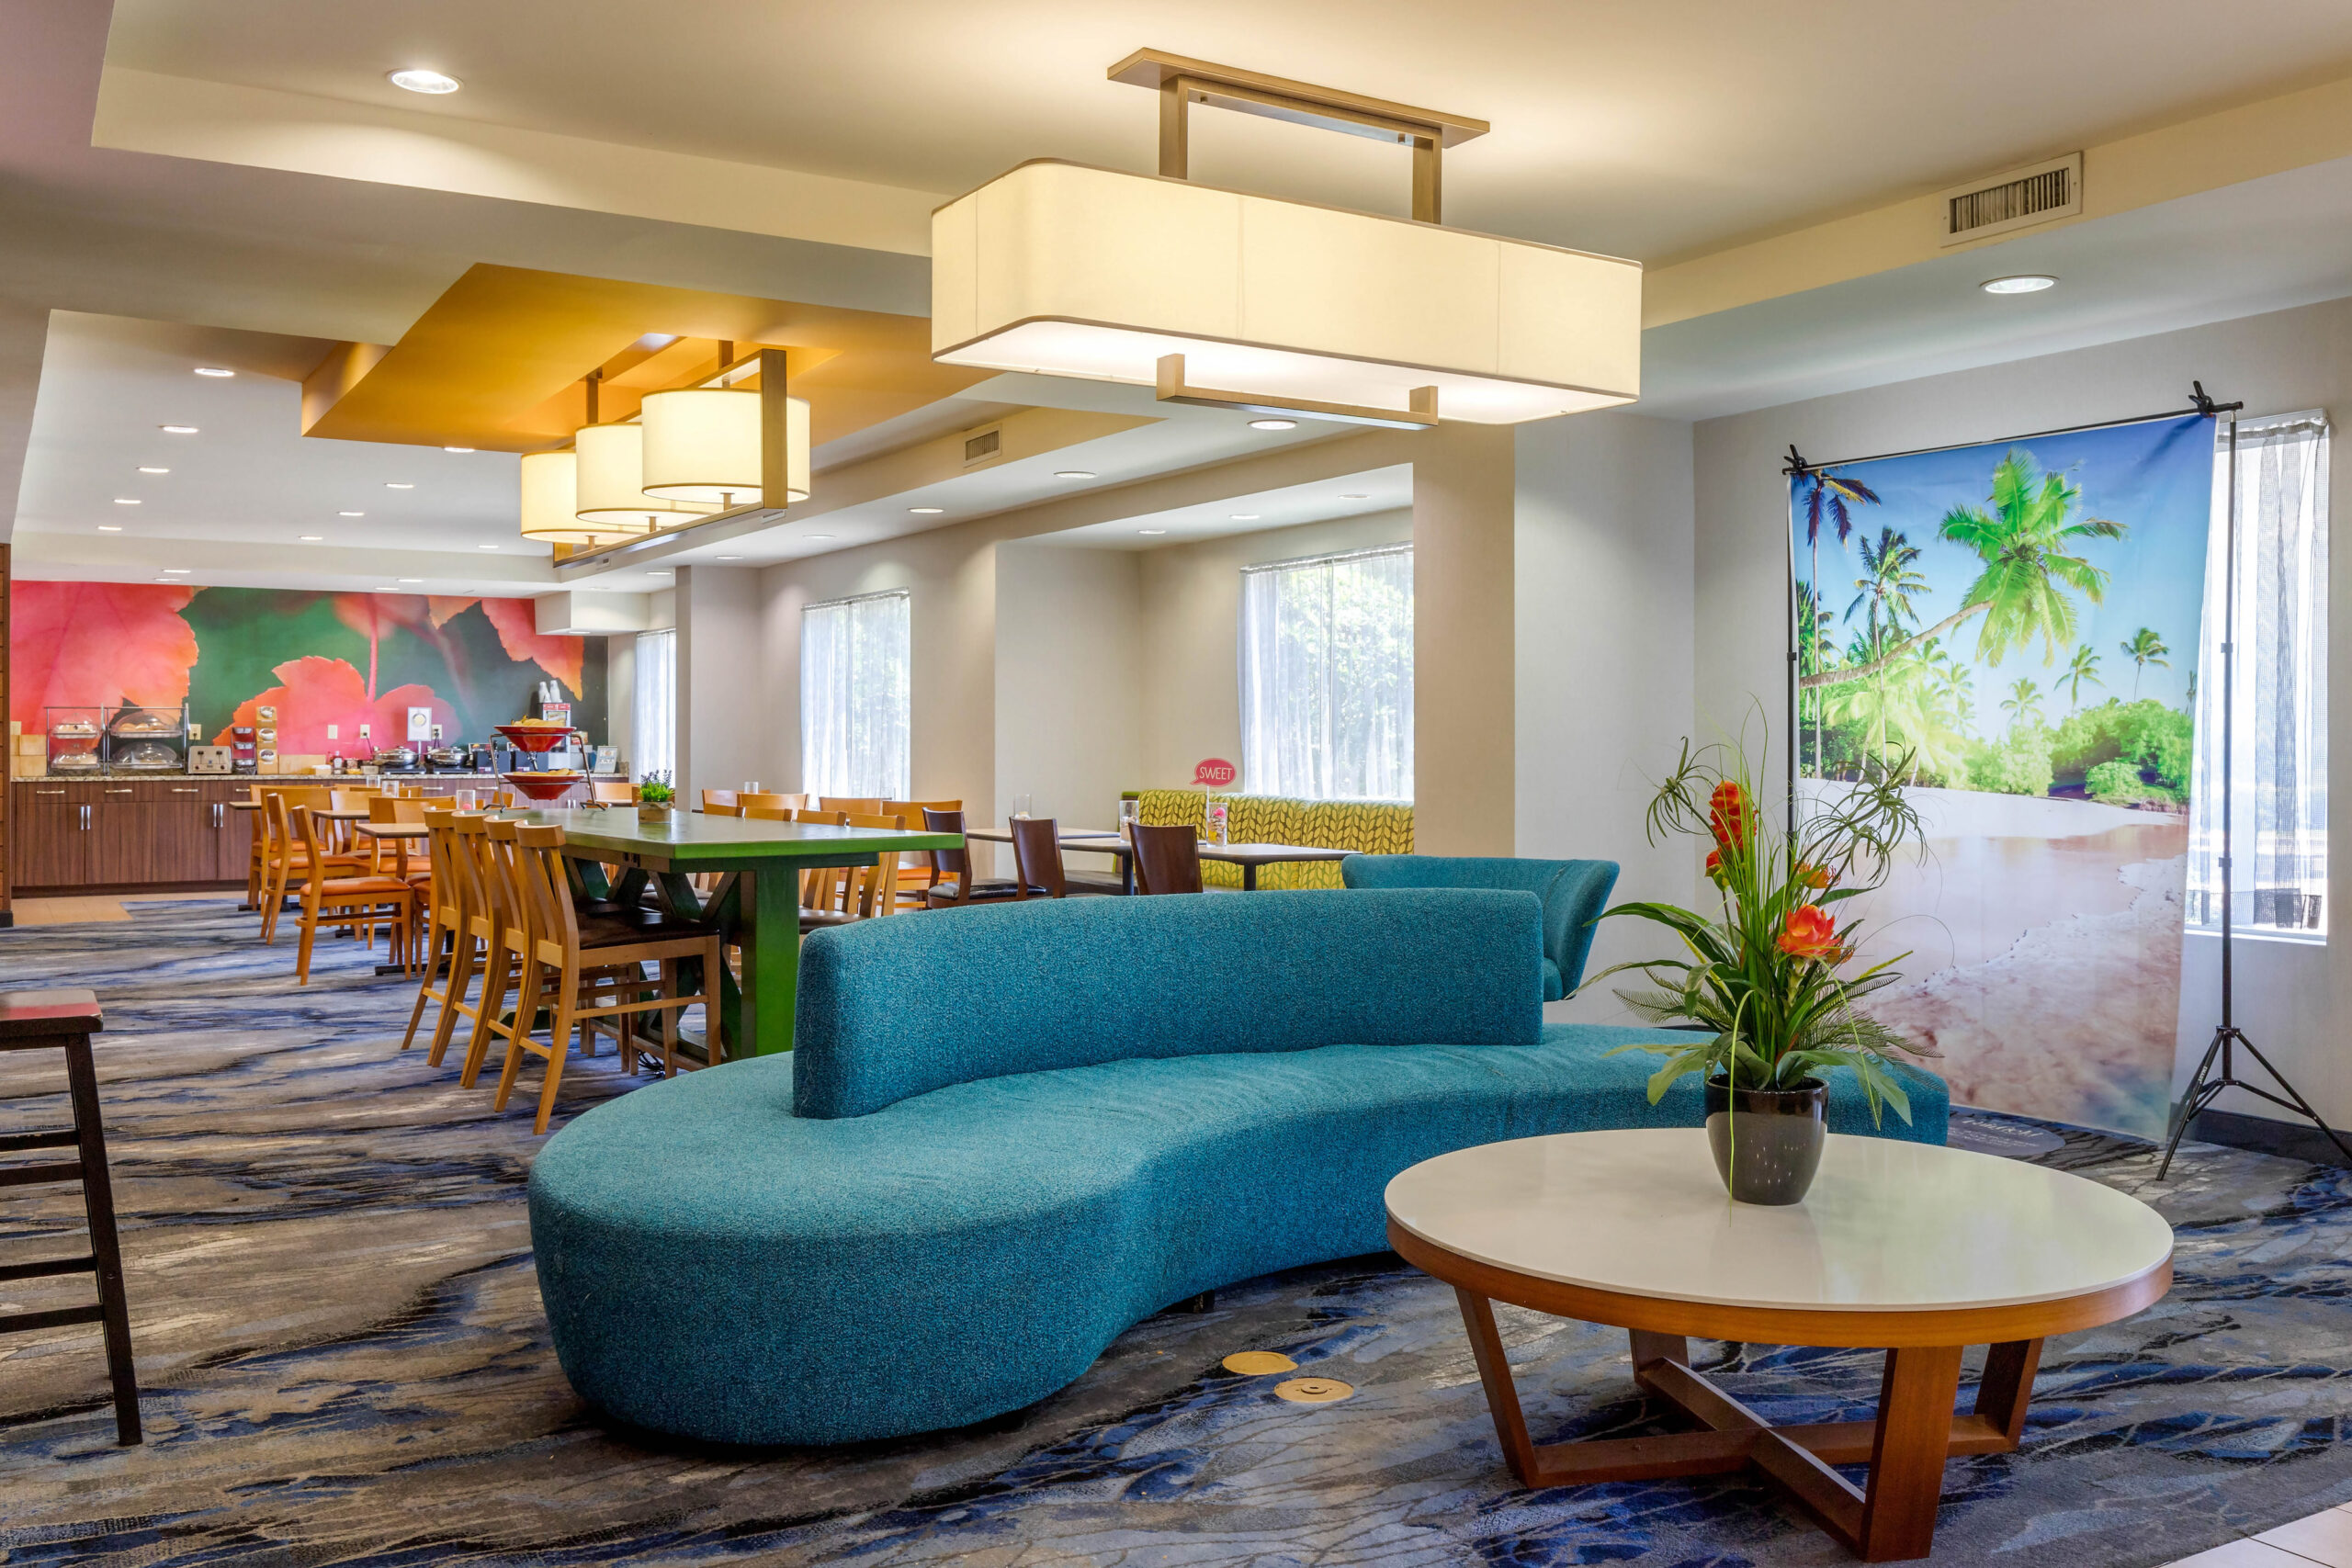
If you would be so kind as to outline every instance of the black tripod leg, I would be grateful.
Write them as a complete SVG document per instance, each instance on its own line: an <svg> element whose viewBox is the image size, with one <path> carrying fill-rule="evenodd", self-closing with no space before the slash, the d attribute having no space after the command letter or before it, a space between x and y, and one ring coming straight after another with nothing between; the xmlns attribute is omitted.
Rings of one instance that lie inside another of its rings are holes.
<svg viewBox="0 0 2352 1568"><path fill-rule="evenodd" d="M2188 1085L2174 1124L2169 1133L2157 1173L2158 1181L2165 1179L2176 1152L2189 1125L2217 1091L2217 1087L2207 1083L2206 1078L2229 1033L2223 1030L2216 1032Z"/></svg>
<svg viewBox="0 0 2352 1568"><path fill-rule="evenodd" d="M2287 1078L2276 1069L2252 1043L2241 1036L2239 1042L2290 1099L2293 1108L2314 1123L2331 1141L2345 1156L2347 1164L2352 1164L2352 1146L2309 1103Z"/></svg>

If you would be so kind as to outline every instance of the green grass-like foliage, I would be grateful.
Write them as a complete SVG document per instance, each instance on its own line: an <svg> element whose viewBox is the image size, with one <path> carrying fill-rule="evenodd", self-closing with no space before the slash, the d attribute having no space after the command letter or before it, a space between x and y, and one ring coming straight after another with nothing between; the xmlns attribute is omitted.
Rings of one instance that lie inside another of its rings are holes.
<svg viewBox="0 0 2352 1568"><path fill-rule="evenodd" d="M667 805L673 801L674 794L667 771L656 771L646 775L639 787L639 800L647 805Z"/></svg>
<svg viewBox="0 0 2352 1568"><path fill-rule="evenodd" d="M1871 778L1822 794L1792 833L1768 827L1746 754L1731 744L1693 750L1686 739L1677 766L1657 792L1647 811L1646 832L1653 844L1679 834L1710 839L1707 874L1720 898L1720 912L1710 917L1669 903L1641 901L1618 904L1600 918L1633 917L1665 927L1680 940L1684 955L1615 964L1590 978L1589 986L1621 971L1640 974L1649 985L1616 993L1638 1016L1657 1023L1696 1024L1710 1032L1685 1043L1646 1043L1619 1047L1667 1057L1647 1086L1654 1105L1680 1077L1696 1071L1747 1089L1791 1089L1829 1066L1849 1066L1863 1089L1875 1124L1886 1104L1909 1122L1908 1099L1892 1067L1892 1054L1935 1055L1860 1012L1858 1003L1900 978L1894 967L1907 953L1847 976L1861 921L1835 922L1833 907L1883 886L1897 855L1925 850L1919 818L1895 782L1911 772L1905 758Z"/></svg>

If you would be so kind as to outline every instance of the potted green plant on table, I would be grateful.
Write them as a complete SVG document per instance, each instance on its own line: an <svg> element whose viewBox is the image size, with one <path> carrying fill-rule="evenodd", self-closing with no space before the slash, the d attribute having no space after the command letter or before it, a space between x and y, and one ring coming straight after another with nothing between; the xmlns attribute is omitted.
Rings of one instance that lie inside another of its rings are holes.
<svg viewBox="0 0 2352 1568"><path fill-rule="evenodd" d="M1615 964L1592 979L1628 970L1644 975L1650 987L1617 994L1641 1018L1697 1030L1690 1043L1624 1045L1668 1057L1647 1086L1653 1105L1687 1073L1703 1073L1708 1134L1717 1167L1736 1201L1784 1205L1802 1201L1817 1169L1826 1134L1826 1087L1815 1073L1837 1065L1850 1067L1877 1122L1889 1104L1908 1122L1909 1105L1890 1054L1936 1055L1860 1012L1861 999L1895 982L1902 953L1849 975L1860 920L1838 924L1831 908L1883 884L1899 852L1925 850L1917 814L1894 781L1907 775L1908 759L1896 759L1874 780L1824 784L1790 829L1775 829L1763 819L1747 760L1736 747L1712 746L1694 753L1686 739L1678 765L1650 802L1646 826L1651 843L1679 834L1709 838L1704 873L1721 903L1713 916L1660 902L1628 902L1604 911L1665 925L1681 940L1685 955Z"/></svg>
<svg viewBox="0 0 2352 1568"><path fill-rule="evenodd" d="M665 770L647 773L638 789L639 821L645 823L662 823L670 819L673 807L674 793L670 783L670 775Z"/></svg>

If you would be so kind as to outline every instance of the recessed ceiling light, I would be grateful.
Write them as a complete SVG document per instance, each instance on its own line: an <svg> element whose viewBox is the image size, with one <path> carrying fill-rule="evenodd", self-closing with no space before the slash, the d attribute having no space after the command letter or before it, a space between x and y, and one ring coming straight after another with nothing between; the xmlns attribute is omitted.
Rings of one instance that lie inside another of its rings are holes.
<svg viewBox="0 0 2352 1568"><path fill-rule="evenodd" d="M740 555L722 555L715 558L718 561L736 561L744 558Z"/></svg>
<svg viewBox="0 0 2352 1568"><path fill-rule="evenodd" d="M189 575L192 569L163 569L165 575Z"/></svg>
<svg viewBox="0 0 2352 1568"><path fill-rule="evenodd" d="M107 532L123 532L122 525L102 525L97 526L97 531Z"/></svg>
<svg viewBox="0 0 2352 1568"><path fill-rule="evenodd" d="M670 577L675 575L672 570L652 570L650 575L656 577Z"/></svg>
<svg viewBox="0 0 2352 1568"><path fill-rule="evenodd" d="M137 471L143 474L155 475L168 474L171 470L167 467L154 466L141 466Z"/></svg>
<svg viewBox="0 0 2352 1568"><path fill-rule="evenodd" d="M322 536L302 536L299 537L299 542L322 542Z"/></svg>
<svg viewBox="0 0 2352 1568"><path fill-rule="evenodd" d="M407 68L389 72L386 76L393 85L405 90L424 95L436 96L450 94L459 90L462 85L458 79L439 72L424 68Z"/></svg>
<svg viewBox="0 0 2352 1568"><path fill-rule="evenodd" d="M1144 536L1162 536L1167 533L1167 529L1142 529L1137 532Z"/></svg>
<svg viewBox="0 0 2352 1568"><path fill-rule="evenodd" d="M338 516L345 518L358 518L366 516L363 511L343 511L338 513Z"/></svg>
<svg viewBox="0 0 2352 1568"><path fill-rule="evenodd" d="M164 576L158 576L152 581L160 583L175 583L175 579Z"/></svg>
<svg viewBox="0 0 2352 1568"><path fill-rule="evenodd" d="M1341 492L1339 499L1352 500L1360 500L1370 499L1370 495L1365 492Z"/></svg>
<svg viewBox="0 0 2352 1568"><path fill-rule="evenodd" d="M2018 275L1990 279L1979 286L1984 292L1996 295L2022 294L2041 291L2053 287L2057 280L2054 276L2044 275Z"/></svg>
<svg viewBox="0 0 2352 1568"><path fill-rule="evenodd" d="M492 544L483 544L477 547L480 550L494 551L500 548L499 545Z"/></svg>
<svg viewBox="0 0 2352 1568"><path fill-rule="evenodd" d="M217 367L196 367L193 373L202 377L216 378L230 378L235 376L233 369Z"/></svg>
<svg viewBox="0 0 2352 1568"><path fill-rule="evenodd" d="M1264 431L1276 431L1295 429L1298 422L1294 420L1274 418L1266 418L1249 421L1250 428Z"/></svg>
<svg viewBox="0 0 2352 1568"><path fill-rule="evenodd" d="M1056 472L1055 477L1063 479L1086 479L1097 477L1094 472L1084 470L1063 470Z"/></svg>
<svg viewBox="0 0 2352 1568"><path fill-rule="evenodd" d="M142 503L139 498L126 498L119 497L114 499L113 504L124 506L133 506Z"/></svg>
<svg viewBox="0 0 2352 1568"><path fill-rule="evenodd" d="M199 433L198 427L177 424L164 424L158 427L164 433L177 435L191 435Z"/></svg>
<svg viewBox="0 0 2352 1568"><path fill-rule="evenodd" d="M420 579L408 579L404 578L397 581L401 583L422 583L424 580Z"/></svg>
<svg viewBox="0 0 2352 1568"><path fill-rule="evenodd" d="M386 489L403 491L412 490L416 487L412 483L397 481L387 481L385 485Z"/></svg>
<svg viewBox="0 0 2352 1568"><path fill-rule="evenodd" d="M924 515L944 513L944 508L933 506L916 506L908 509L910 514L921 514Z"/></svg>
<svg viewBox="0 0 2352 1568"><path fill-rule="evenodd" d="M1261 514L1248 513L1235 513L1229 515L1229 520L1241 521L1255 521L1261 519Z"/></svg>
<svg viewBox="0 0 2352 1568"><path fill-rule="evenodd" d="M810 534L803 536L808 541L815 542L831 541L837 536L828 534Z"/></svg>
<svg viewBox="0 0 2352 1568"><path fill-rule="evenodd" d="M446 453L458 454L472 454L477 449L466 446L446 446L443 449Z"/></svg>

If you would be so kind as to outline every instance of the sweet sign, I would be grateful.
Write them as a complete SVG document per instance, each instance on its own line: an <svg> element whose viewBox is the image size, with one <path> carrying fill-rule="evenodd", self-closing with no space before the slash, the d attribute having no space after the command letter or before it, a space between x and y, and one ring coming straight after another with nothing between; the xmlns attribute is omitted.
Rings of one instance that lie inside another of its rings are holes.
<svg viewBox="0 0 2352 1568"><path fill-rule="evenodd" d="M1230 784L1237 777L1238 770L1234 764L1225 760L1213 758L1200 761L1196 766L1194 783L1200 786L1221 787Z"/></svg>

